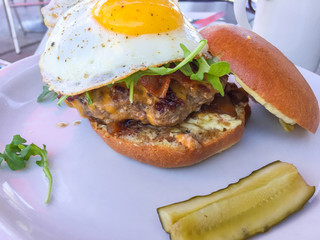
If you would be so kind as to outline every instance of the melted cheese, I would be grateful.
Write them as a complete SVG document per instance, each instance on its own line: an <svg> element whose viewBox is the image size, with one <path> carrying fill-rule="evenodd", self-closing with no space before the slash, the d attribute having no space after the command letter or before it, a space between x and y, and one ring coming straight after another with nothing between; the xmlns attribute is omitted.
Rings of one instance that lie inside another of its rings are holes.
<svg viewBox="0 0 320 240"><path fill-rule="evenodd" d="M110 91L102 90L101 96L103 97L97 98L99 97L95 94L92 94L93 96L93 106L91 106L89 106L89 108L91 111L95 108L93 107L94 106L100 106L100 108L103 107L103 109L110 113L114 113L118 110L115 107L113 102L109 94L107 93ZM101 89L105 89L107 88L103 88ZM94 91L92 92L94 93Z"/></svg>
<svg viewBox="0 0 320 240"><path fill-rule="evenodd" d="M187 148L190 149L200 148L201 146L199 142L197 141L191 136L187 134L177 134L176 136L176 140Z"/></svg>
<svg viewBox="0 0 320 240"><path fill-rule="evenodd" d="M177 98L179 98L183 100L184 101L186 101L186 98L187 92L185 88L181 87L181 85L174 81L171 81L170 86L171 90L176 94Z"/></svg>

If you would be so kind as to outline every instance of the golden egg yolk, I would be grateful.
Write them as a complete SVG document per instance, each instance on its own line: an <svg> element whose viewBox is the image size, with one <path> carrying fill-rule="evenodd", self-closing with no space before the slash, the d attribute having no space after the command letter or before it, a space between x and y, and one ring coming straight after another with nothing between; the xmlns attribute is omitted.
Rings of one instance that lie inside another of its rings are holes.
<svg viewBox="0 0 320 240"><path fill-rule="evenodd" d="M170 31L182 26L183 22L182 14L176 4L171 0L101 0L97 2L92 11L93 16L102 26L111 31L127 35L132 35L139 36L137 35L160 33Z"/></svg>

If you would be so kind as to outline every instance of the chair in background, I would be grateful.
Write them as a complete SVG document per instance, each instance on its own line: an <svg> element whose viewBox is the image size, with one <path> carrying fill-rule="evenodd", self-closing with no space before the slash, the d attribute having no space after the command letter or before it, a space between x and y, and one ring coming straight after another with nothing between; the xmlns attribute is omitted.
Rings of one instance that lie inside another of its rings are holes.
<svg viewBox="0 0 320 240"><path fill-rule="evenodd" d="M22 33L26 34L26 32L22 24L19 14L17 10L18 7L24 7L39 6L43 6L48 4L50 2L42 1L44 0L39 0L37 1L33 0L33 2L27 2L27 0L23 0L25 1L20 3L15 3L14 0L2 0L3 2L8 24L10 30L13 43L15 50L15 51L18 55L20 52L20 48L17 36L13 15L11 10L12 8L15 12L15 13L20 29L24 32Z"/></svg>

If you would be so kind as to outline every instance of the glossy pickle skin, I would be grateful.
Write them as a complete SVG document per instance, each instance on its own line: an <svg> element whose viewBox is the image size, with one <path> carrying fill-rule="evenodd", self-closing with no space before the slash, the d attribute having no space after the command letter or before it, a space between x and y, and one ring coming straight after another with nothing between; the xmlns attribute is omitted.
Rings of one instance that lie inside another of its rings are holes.
<svg viewBox="0 0 320 240"><path fill-rule="evenodd" d="M262 233L267 231L273 226L279 223L287 217L303 208L303 207L315 192L315 187L308 185L301 176L293 165L279 161L276 161L260 169L255 171L250 175L232 184L225 188L206 196L197 196L185 201L158 208L158 212L163 228L169 233L172 240L181 239L246 239L258 233Z"/></svg>

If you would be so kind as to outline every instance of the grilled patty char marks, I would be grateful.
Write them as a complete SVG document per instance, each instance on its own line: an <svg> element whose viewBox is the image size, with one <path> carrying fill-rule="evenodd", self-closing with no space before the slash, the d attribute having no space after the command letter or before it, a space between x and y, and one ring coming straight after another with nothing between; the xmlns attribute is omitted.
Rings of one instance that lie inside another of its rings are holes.
<svg viewBox="0 0 320 240"><path fill-rule="evenodd" d="M158 76L147 76L140 79L138 84L134 88L133 104L129 100L129 92L124 83L115 84L111 87L104 87L90 91L90 95L94 103L88 106L86 95L82 94L69 98L69 105L75 107L83 117L93 118L98 119L105 123L118 122L129 119L139 121L144 124L150 124L156 126L173 126L185 120L189 114L198 109L204 104L208 104L212 102L217 91L209 84L191 80L186 77L181 73L175 73L164 77ZM226 76L222 81L223 86L227 83ZM171 79L168 85L168 77ZM165 92L165 98L161 97Z"/></svg>
<svg viewBox="0 0 320 240"><path fill-rule="evenodd" d="M197 142L203 142L203 139L210 139L222 129L215 131L203 131L200 133L195 133L195 130L203 128L206 117L202 117L212 114L220 114L219 120L219 124L224 126L227 129L232 126L232 122L235 123L239 118L239 110L244 111L246 116L249 118L251 112L248 103L248 94L242 89L233 84L227 83L225 90L225 95L223 98L220 94L216 94L215 99L209 104L203 104L199 111L191 113L183 123L174 126L160 127L155 127L149 124L143 124L140 122L131 119L119 122L112 122L106 125L107 133L114 136L136 136L142 134L141 138L143 142L149 142L148 138L144 139L143 135L149 135L153 137L153 139L161 141L165 140L170 143L177 141L173 133L191 137ZM195 119L199 119L203 119L193 124ZM222 115L229 115L229 117L222 117ZM207 121L214 121L209 117ZM190 124L195 126L190 128Z"/></svg>

